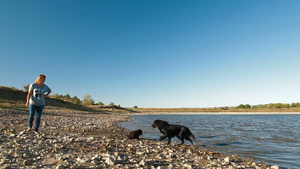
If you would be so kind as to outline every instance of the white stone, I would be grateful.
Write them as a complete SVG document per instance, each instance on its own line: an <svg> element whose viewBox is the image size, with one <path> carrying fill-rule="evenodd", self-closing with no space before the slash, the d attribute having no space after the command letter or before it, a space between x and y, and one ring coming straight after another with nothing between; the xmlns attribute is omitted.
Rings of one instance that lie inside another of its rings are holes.
<svg viewBox="0 0 300 169"><path fill-rule="evenodd" d="M230 159L231 158L227 157L223 160L226 162L230 162Z"/></svg>
<svg viewBox="0 0 300 169"><path fill-rule="evenodd" d="M185 168L190 169L192 169L192 165L186 164L181 165Z"/></svg>
<svg viewBox="0 0 300 169"><path fill-rule="evenodd" d="M91 160L87 158L82 158L78 157L76 160L80 163L90 162L89 161Z"/></svg>
<svg viewBox="0 0 300 169"><path fill-rule="evenodd" d="M145 166L145 160L143 160L139 162L140 167L141 166Z"/></svg>
<svg viewBox="0 0 300 169"><path fill-rule="evenodd" d="M96 155L92 157L91 160L100 160L101 158L101 156L100 155Z"/></svg>
<svg viewBox="0 0 300 169"><path fill-rule="evenodd" d="M110 165L114 165L115 163L115 159L111 156L109 156L105 161L106 164Z"/></svg>
<svg viewBox="0 0 300 169"><path fill-rule="evenodd" d="M270 169L279 169L279 166L275 165L270 167L272 168Z"/></svg>
<svg viewBox="0 0 300 169"><path fill-rule="evenodd" d="M76 142L75 141L74 137L73 139L72 137L69 141L72 143Z"/></svg>

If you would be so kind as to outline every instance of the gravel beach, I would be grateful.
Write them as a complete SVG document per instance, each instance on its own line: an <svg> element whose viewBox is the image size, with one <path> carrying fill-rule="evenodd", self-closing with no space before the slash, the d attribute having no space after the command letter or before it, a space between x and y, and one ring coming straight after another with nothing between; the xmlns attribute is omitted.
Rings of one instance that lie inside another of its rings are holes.
<svg viewBox="0 0 300 169"><path fill-rule="evenodd" d="M237 155L228 155L215 152L206 149L200 145L168 145L166 141L144 140L146 139L134 140L129 140L126 136L130 132L117 126L118 122L130 120L130 115L115 113L91 112L64 110L49 110L45 109L42 115L40 130L38 134L32 131L26 132L28 121L28 112L4 109L0 109L0 114L1 118L0 129L1 134L0 141L0 169L19 168L53 168L57 169L70 168L147 168L155 169L172 168L233 168L251 168L255 169L266 168L275 169L280 167L266 164L262 162L257 162L250 159L241 158Z"/></svg>

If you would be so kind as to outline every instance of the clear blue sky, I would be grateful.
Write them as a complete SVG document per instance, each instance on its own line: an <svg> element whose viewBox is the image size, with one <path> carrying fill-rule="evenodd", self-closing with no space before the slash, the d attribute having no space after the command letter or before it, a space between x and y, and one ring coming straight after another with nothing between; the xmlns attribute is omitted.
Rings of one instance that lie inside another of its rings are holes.
<svg viewBox="0 0 300 169"><path fill-rule="evenodd" d="M113 102L125 107L202 107L236 106L242 104L256 104L300 102L300 0L193 0L189 1L177 0L45 0L0 0L0 86L11 86L21 89L25 85L33 82L40 73L47 76L46 84L52 89L53 93L75 95L81 99L87 94L91 95L95 102L101 101L106 104Z"/></svg>

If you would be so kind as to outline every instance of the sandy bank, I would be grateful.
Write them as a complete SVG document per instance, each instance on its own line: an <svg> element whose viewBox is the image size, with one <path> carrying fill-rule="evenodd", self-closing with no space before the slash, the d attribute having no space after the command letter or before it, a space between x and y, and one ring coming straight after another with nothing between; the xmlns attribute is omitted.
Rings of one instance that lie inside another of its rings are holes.
<svg viewBox="0 0 300 169"><path fill-rule="evenodd" d="M137 113L130 113L127 115L270 115L287 114L300 114L300 112L139 112Z"/></svg>

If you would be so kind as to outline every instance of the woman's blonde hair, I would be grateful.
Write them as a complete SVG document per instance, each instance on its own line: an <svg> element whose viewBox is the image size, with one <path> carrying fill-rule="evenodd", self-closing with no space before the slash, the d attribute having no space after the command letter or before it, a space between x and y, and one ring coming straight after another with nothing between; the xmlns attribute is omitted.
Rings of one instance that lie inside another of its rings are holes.
<svg viewBox="0 0 300 169"><path fill-rule="evenodd" d="M41 79L46 79L46 76L42 74L38 76L34 83L39 84L43 83L41 81Z"/></svg>

